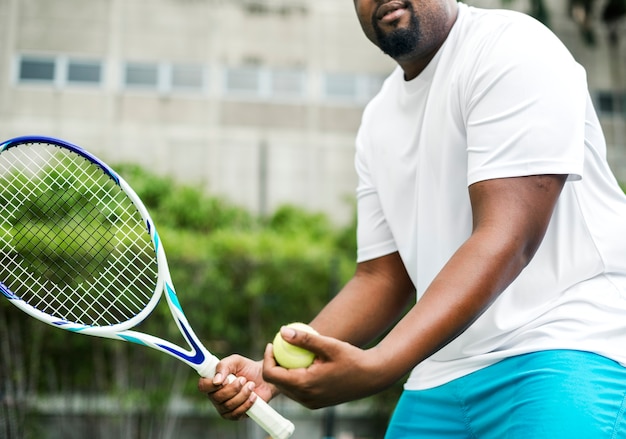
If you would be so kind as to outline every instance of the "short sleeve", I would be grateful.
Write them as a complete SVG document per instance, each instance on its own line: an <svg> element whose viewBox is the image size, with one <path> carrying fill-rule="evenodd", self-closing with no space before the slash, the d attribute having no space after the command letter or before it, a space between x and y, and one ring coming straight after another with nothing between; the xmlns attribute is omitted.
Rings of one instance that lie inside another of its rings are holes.
<svg viewBox="0 0 626 439"><path fill-rule="evenodd" d="M367 152L364 143L364 125L362 125L357 136L356 145L355 167L358 176L357 197L357 263L377 258L397 251L397 246L385 217L368 165Z"/></svg>
<svg viewBox="0 0 626 439"><path fill-rule="evenodd" d="M465 104L467 137L468 169L468 184L487 179L544 174L569 174L569 179L579 179L582 174L584 155L584 135L587 94L587 87L584 69L578 65L562 44L546 28L530 19L503 27L500 37L485 38L486 44L479 46L474 63L467 71Z"/></svg>

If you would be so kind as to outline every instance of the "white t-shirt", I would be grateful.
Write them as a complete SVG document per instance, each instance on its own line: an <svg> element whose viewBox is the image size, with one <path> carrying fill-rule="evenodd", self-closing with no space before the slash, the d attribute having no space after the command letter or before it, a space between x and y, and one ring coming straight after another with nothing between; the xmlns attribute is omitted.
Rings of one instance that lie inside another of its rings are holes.
<svg viewBox="0 0 626 439"><path fill-rule="evenodd" d="M533 19L511 11L487 11L459 4L459 16L449 36L433 60L417 78L406 82L399 67L385 82L380 93L367 106L357 138L356 168L358 175L358 261L364 261L398 251L417 290L418 299L451 256L471 234L472 220L468 186L481 180L540 174L570 174L542 243L531 263L499 298L467 331L414 369L405 388L418 389L439 385L513 355L549 349L575 349L599 353L626 365L626 199L607 165L605 141L587 90L585 71L551 32Z"/></svg>

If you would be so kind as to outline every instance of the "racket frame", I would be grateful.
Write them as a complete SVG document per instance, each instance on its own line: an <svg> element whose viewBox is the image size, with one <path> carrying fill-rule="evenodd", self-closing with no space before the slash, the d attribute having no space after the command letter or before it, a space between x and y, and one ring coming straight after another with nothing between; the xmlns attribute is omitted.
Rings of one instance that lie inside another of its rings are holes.
<svg viewBox="0 0 626 439"><path fill-rule="evenodd" d="M0 291L13 305L35 318L50 325L70 332L124 341L149 347L174 357L196 370L200 376L210 378L214 377L219 359L208 351L203 345L191 327L184 313L173 285L164 249L153 221L147 209L139 197L129 184L111 168L94 155L78 146L62 140L45 136L22 136L11 139L0 144L0 153L23 144L45 143L67 149L81 156L100 168L108 177L112 179L129 198L137 209L149 234L156 254L158 275L153 295L144 309L125 322L106 326L89 326L57 318L41 311L27 303L16 295L0 279ZM148 334L130 330L149 316L160 301L162 295L165 295L167 304L179 330L191 349L187 350L164 339ZM288 439L294 431L294 425L279 414L258 396L254 404L247 414L275 439ZM232 382L236 377L230 374L227 382Z"/></svg>

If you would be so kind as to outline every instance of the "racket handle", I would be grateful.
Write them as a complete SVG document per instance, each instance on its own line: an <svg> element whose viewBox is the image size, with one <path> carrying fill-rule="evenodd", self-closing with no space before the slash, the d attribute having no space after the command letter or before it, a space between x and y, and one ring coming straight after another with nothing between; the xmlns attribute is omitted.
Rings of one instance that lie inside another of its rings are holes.
<svg viewBox="0 0 626 439"><path fill-rule="evenodd" d="M257 395L254 405L245 413L270 435L274 439L287 439L291 437L295 429L294 424L274 410L270 405ZM204 377L211 377L215 375L215 369L219 360L215 357L207 353L207 359L205 366L198 369L199 374ZM235 375L231 374L227 378L227 382L231 383L236 379Z"/></svg>
<svg viewBox="0 0 626 439"><path fill-rule="evenodd" d="M285 418L276 411L266 402L262 398L257 395L254 405L245 413L251 418L274 439L286 439L292 436L295 429L294 424ZM235 376L231 374L227 379L229 383L235 380Z"/></svg>
<svg viewBox="0 0 626 439"><path fill-rule="evenodd" d="M247 415L252 419L274 439L287 439L291 437L295 428L293 423L283 417L277 412L266 402L258 395L252 407L247 411Z"/></svg>

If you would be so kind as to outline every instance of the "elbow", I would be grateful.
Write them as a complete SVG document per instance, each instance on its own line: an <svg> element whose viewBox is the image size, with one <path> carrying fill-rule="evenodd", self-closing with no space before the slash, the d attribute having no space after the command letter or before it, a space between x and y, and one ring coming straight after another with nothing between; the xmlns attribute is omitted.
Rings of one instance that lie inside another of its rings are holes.
<svg viewBox="0 0 626 439"><path fill-rule="evenodd" d="M539 236L531 237L527 237L524 239L513 239L510 244L504 246L498 258L502 261L508 261L508 271L513 279L516 277L530 264L541 245L543 238L543 233Z"/></svg>

